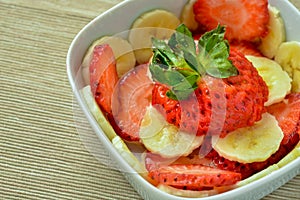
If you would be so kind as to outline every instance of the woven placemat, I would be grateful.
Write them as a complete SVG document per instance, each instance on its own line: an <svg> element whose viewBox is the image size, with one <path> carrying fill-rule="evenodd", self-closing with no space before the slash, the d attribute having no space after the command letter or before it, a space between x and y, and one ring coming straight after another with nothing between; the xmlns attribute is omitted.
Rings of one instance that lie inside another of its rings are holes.
<svg viewBox="0 0 300 200"><path fill-rule="evenodd" d="M111 168L106 162L106 155L98 152L93 152L97 143L87 143L90 139L90 127L83 126L85 118L81 118L76 104L73 100L73 94L66 73L65 61L68 48L74 37L80 29L96 16L122 0L49 0L45 1L31 0L0 0L0 83L1 87L0 100L0 199L106 199L140 199L139 195L131 187L120 172ZM286 184L263 199L267 200L276 199L299 199L300 193L300 174ZM296 5L300 8L299 0L292 0Z"/></svg>

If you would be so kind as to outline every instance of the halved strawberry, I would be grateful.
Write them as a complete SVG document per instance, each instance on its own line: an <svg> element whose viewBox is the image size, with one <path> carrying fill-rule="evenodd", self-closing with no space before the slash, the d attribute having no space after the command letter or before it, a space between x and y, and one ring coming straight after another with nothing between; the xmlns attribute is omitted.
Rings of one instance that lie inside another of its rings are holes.
<svg viewBox="0 0 300 200"><path fill-rule="evenodd" d="M289 95L288 95L285 100L279 103L275 104L272 105L267 108L267 111L271 114L275 116L284 134L284 137L281 144L285 144L289 141L293 134L297 134L300 118L300 93L293 93Z"/></svg>
<svg viewBox="0 0 300 200"><path fill-rule="evenodd" d="M139 141L139 129L141 121L146 111L146 107L151 104L151 97L153 85L152 80L147 76L148 70L148 64L144 64L135 67L123 76L116 85L112 100L112 111L115 123L117 133L124 139L130 141Z"/></svg>
<svg viewBox="0 0 300 200"><path fill-rule="evenodd" d="M95 47L93 52L93 56L89 67L90 75L90 79L91 91L96 101L102 110L108 113L111 113L111 99L113 92L115 86L118 80L118 77L116 69L116 61L113 52L111 48L108 44L104 44Z"/></svg>
<svg viewBox="0 0 300 200"><path fill-rule="evenodd" d="M194 133L198 135L205 135L208 131L211 134L219 134L222 138L230 132L239 128L252 125L261 119L261 115L265 111L264 104L267 100L268 93L268 89L265 83L251 63L239 52L231 48L229 59L238 70L239 74L228 78L220 79L208 76L203 78L198 83L198 87L194 92L195 97L192 96L188 99L178 101L170 98L166 95L169 89L164 84L156 83L152 93L152 105L156 106L160 112L164 113L167 121L179 127L184 131Z"/></svg>
<svg viewBox="0 0 300 200"><path fill-rule="evenodd" d="M187 188L195 190L200 190L204 187L215 187L232 185L241 180L241 174L239 173L232 172L213 168L201 165L193 164L195 165L175 164L173 165L163 166L155 170L149 171L149 177L158 183L159 183L179 188Z"/></svg>
<svg viewBox="0 0 300 200"><path fill-rule="evenodd" d="M225 36L230 40L236 39L237 40L246 40L251 41L259 37L267 36L268 29L267 27L269 19L268 6L268 0L202 0L197 0L194 6L195 19L203 26L210 30L214 29L218 24L225 25L227 28Z"/></svg>

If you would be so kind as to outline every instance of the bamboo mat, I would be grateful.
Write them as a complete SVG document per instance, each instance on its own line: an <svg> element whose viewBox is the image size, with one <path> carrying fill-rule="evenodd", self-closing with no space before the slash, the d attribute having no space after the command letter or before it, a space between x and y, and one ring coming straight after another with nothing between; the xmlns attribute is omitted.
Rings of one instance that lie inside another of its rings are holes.
<svg viewBox="0 0 300 200"><path fill-rule="evenodd" d="M121 1L122 0L49 0L45 1L35 0L0 0L0 92L0 199L87 199L91 200L98 199L119 199L123 200L140 199L139 195L131 187L120 173L98 159L104 159L106 155L96 155L93 151L98 143L87 145L83 142L86 138L83 133L90 131L89 127L82 127L78 124L83 120L77 112L76 104L73 100L73 95L66 74L65 60L68 48L73 38L82 27L99 14ZM286 184L263 199L267 200L276 199L300 199L300 174ZM299 0L292 1L300 8Z"/></svg>

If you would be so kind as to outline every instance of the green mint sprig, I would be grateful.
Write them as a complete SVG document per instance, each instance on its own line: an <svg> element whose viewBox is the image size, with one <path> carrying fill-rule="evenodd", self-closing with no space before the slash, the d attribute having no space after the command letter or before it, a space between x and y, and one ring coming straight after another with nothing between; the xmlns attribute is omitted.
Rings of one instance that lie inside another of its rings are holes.
<svg viewBox="0 0 300 200"><path fill-rule="evenodd" d="M167 85L171 88L170 89L167 94L169 98L180 100L187 99L192 92L197 88L197 82L206 74L218 78L225 78L237 75L238 73L237 69L233 66L230 60L228 60L229 54L229 43L224 39L225 27L219 26L215 29L204 34L200 39L198 43L198 53L197 51L195 42L189 29L183 24L182 24L177 27L175 34L174 32L168 42L154 38L152 38L153 50L154 55L150 65L150 71L154 80Z"/></svg>

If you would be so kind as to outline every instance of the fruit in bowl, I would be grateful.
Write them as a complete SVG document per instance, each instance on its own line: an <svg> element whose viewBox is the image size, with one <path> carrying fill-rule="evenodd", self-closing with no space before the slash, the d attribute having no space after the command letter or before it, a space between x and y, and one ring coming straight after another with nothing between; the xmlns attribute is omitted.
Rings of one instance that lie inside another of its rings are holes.
<svg viewBox="0 0 300 200"><path fill-rule="evenodd" d="M157 188L173 195L189 197L200 197L214 195L219 198L234 195L241 197L242 188L251 185L253 181L265 176L295 160L299 162L300 101L299 84L299 41L293 40L285 41L289 33L284 25L285 19L281 17L280 7L264 1L236 1L233 5L226 1L192 0L187 2L181 1L182 6L173 13L165 8L168 3L163 3L159 6L144 11L132 19L127 36L120 37L119 35L108 36L102 34L87 50L79 70L82 75L81 96L102 129L111 141L113 146L124 158L147 182L141 182L151 189ZM140 145L145 150L141 155L135 156L129 147ZM158 193L156 197L160 199L168 199L167 194Z"/></svg>

